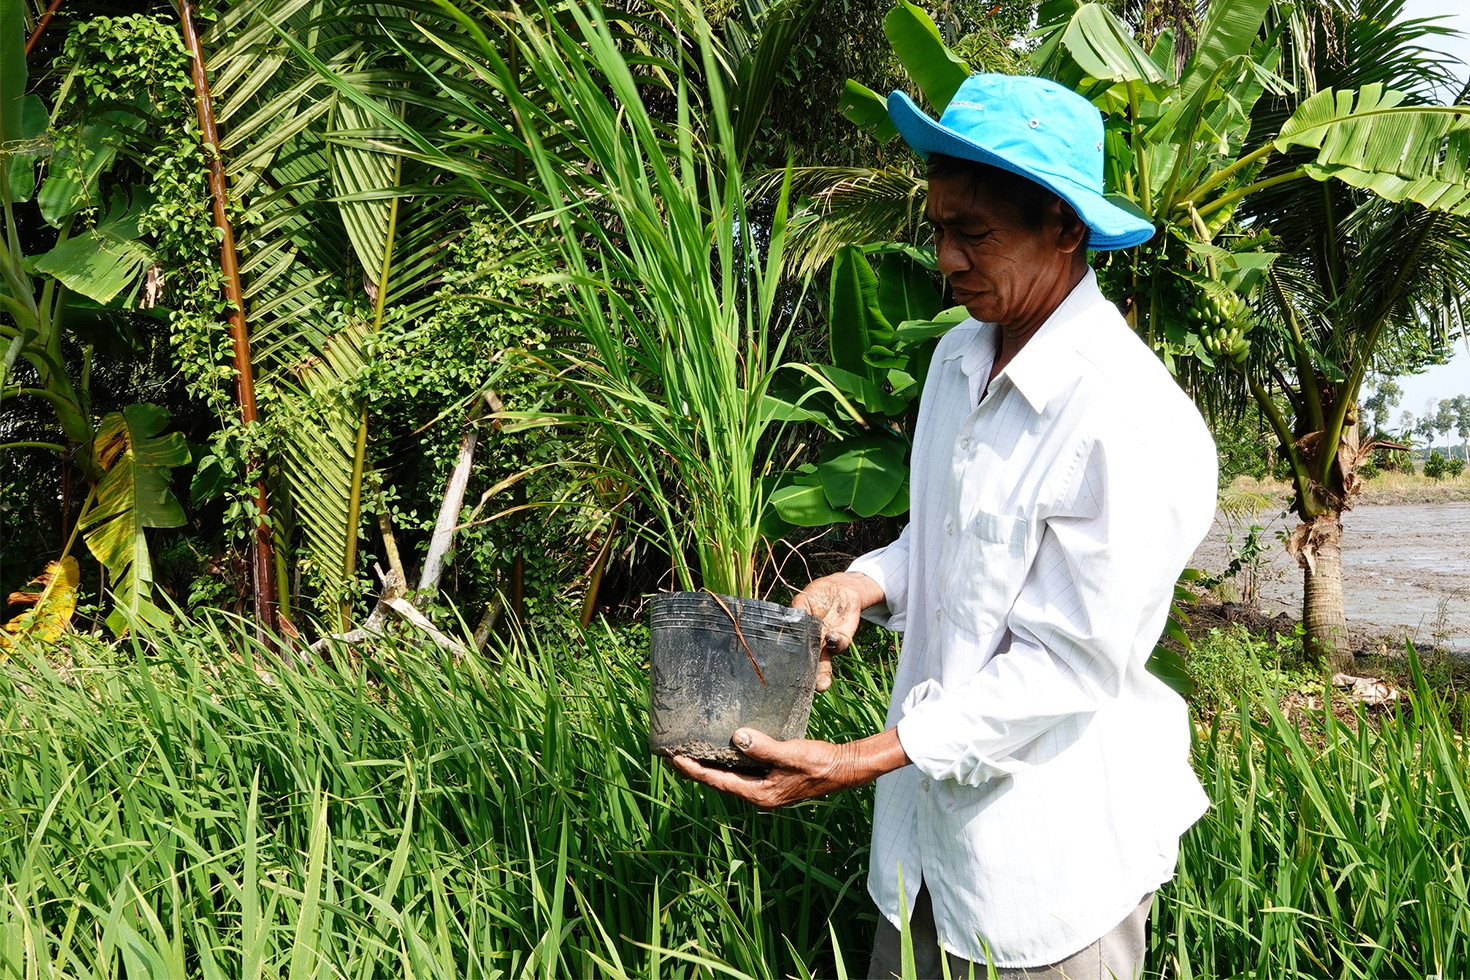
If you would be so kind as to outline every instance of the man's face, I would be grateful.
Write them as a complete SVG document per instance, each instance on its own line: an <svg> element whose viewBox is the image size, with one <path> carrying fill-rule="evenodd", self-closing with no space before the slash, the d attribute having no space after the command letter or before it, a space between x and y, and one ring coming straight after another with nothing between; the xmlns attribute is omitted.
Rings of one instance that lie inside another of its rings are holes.
<svg viewBox="0 0 1470 980"><path fill-rule="evenodd" d="M1014 329L1036 328L1071 289L1073 254L1081 241L1081 223L1064 219L1059 200L1047 209L1040 228L1027 228L1017 203L993 198L984 186L974 192L964 176L930 178L925 218L934 230L938 269L948 278L956 304L963 305L974 318Z"/></svg>

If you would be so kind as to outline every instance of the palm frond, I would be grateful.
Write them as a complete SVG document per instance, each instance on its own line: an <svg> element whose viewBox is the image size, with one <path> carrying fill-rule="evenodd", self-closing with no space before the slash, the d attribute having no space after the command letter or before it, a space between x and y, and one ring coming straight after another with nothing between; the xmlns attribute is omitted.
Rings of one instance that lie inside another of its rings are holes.
<svg viewBox="0 0 1470 980"><path fill-rule="evenodd" d="M794 193L805 196L801 208L793 215L789 246L788 267L799 274L807 275L826 265L843 246L883 241L905 241L915 239L922 225L927 182L906 170L895 168L802 168L793 172Z"/></svg>

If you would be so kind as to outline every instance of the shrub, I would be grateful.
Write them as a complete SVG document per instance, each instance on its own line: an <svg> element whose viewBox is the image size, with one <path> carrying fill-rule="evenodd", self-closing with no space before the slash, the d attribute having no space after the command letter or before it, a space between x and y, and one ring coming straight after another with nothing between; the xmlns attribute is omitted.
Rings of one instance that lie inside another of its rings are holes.
<svg viewBox="0 0 1470 980"><path fill-rule="evenodd" d="M1448 476L1452 478L1458 478L1464 470L1467 461L1459 456L1448 460L1446 468Z"/></svg>
<svg viewBox="0 0 1470 980"><path fill-rule="evenodd" d="M1423 472L1425 476L1435 479L1442 479L1449 472L1448 460L1437 450L1433 450L1424 464Z"/></svg>
<svg viewBox="0 0 1470 980"><path fill-rule="evenodd" d="M1255 635L1239 623L1224 628L1214 627L1198 640L1186 659L1187 670L1195 683L1195 690L1189 700L1197 715L1208 717L1240 704L1243 698L1253 705L1285 689L1321 689L1321 680L1316 670L1304 663L1301 644L1302 630L1299 624L1291 634Z"/></svg>

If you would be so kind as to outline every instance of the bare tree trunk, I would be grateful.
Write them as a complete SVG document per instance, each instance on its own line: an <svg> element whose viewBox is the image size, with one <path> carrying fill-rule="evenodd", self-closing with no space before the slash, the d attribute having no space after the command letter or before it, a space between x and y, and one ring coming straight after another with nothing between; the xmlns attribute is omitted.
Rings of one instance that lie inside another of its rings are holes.
<svg viewBox="0 0 1470 980"><path fill-rule="evenodd" d="M444 565L444 557L449 551L458 522L472 468L473 458L477 443L477 434L474 424L466 425L457 461L448 481L426 557L418 588L421 593L437 589Z"/></svg>
<svg viewBox="0 0 1470 980"><path fill-rule="evenodd" d="M1304 642L1308 656L1327 664L1335 672L1350 672L1353 665L1353 655L1348 643L1343 597L1341 549L1342 528L1339 511L1318 516L1311 524L1301 523L1288 541L1288 549L1297 559L1303 570L1304 593L1303 622L1305 630Z"/></svg>

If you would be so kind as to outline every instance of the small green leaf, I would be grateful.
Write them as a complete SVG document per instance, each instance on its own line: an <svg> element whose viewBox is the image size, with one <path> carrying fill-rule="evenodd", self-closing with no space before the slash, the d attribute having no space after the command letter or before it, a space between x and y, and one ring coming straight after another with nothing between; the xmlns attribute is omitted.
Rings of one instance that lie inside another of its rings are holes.
<svg viewBox="0 0 1470 980"><path fill-rule="evenodd" d="M873 517L890 504L907 476L908 468L905 462L907 447L901 439L885 435L866 435L845 440L825 448L818 466L824 492L833 507L852 510L861 517Z"/></svg>
<svg viewBox="0 0 1470 980"><path fill-rule="evenodd" d="M844 92L838 103L838 111L857 126L869 130L880 143L887 143L898 135L887 109L886 101L874 91L849 78L845 84Z"/></svg>
<svg viewBox="0 0 1470 980"><path fill-rule="evenodd" d="M893 416L901 414L908 408L908 399L887 393L877 384L868 378L829 365L816 365L817 370L836 387L855 401L865 410L882 415Z"/></svg>
<svg viewBox="0 0 1470 980"><path fill-rule="evenodd" d="M13 138L20 141L18 147L10 151L11 155L7 165L0 155L0 166L8 166L9 172L11 201L16 203L28 201L35 191L36 160L43 155L42 142L39 137L43 135L49 122L49 115L43 102L37 95L26 95L22 101L19 133Z"/></svg>
<svg viewBox="0 0 1470 980"><path fill-rule="evenodd" d="M956 306L943 311L931 319L907 321L899 325L895 332L894 340L897 345L906 345L941 336L957 325L969 319L970 315L964 307Z"/></svg>
<svg viewBox="0 0 1470 980"><path fill-rule="evenodd" d="M834 365L846 371L873 379L874 373L864 358L871 346L889 344L894 330L880 308L878 278L866 256L859 247L850 246L840 249L833 259L829 297L829 342Z"/></svg>
<svg viewBox="0 0 1470 980"><path fill-rule="evenodd" d="M1147 670L1181 696L1188 696L1194 692L1195 685L1182 658L1175 652L1162 646L1156 646L1146 664Z"/></svg>
<svg viewBox="0 0 1470 980"><path fill-rule="evenodd" d="M897 253L887 253L880 260L878 272L878 299L880 310L889 324L898 324L913 320L928 320L939 314L942 308L942 298L927 270L905 255Z"/></svg>
<svg viewBox="0 0 1470 980"><path fill-rule="evenodd" d="M907 513L910 507L910 485L909 480L906 475L902 484L890 502L879 511L877 516L886 517L900 517Z"/></svg>
<svg viewBox="0 0 1470 980"><path fill-rule="evenodd" d="M852 520L852 514L834 509L830 504L821 486L790 485L773 492L769 501L776 514L789 524L801 527L818 527Z"/></svg>

